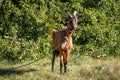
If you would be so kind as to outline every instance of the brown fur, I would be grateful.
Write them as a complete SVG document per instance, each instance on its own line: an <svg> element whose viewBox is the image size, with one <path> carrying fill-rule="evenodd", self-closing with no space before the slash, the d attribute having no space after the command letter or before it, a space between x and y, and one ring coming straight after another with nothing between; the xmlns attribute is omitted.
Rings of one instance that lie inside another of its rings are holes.
<svg viewBox="0 0 120 80"><path fill-rule="evenodd" d="M75 20L78 20L73 18L75 17L76 19L76 16L71 17L71 15L68 16L70 16L67 21L67 26L62 29L58 30L54 30L53 33L52 37L53 47L52 63L52 71L54 71L54 65L55 55L59 55L60 57L60 75L62 72L62 67L64 62L64 71L66 74L67 70L67 63L71 50L73 46L72 41L72 33L73 33L75 29L72 27L75 27L76 29L77 25L77 21Z"/></svg>

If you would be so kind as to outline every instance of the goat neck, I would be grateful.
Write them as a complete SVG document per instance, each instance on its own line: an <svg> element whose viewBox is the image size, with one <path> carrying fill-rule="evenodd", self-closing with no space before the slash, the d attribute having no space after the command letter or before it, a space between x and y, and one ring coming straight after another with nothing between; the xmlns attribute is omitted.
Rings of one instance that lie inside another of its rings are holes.
<svg viewBox="0 0 120 80"><path fill-rule="evenodd" d="M71 36L74 31L75 30L71 30L68 26L66 29L66 35L67 37L71 37Z"/></svg>

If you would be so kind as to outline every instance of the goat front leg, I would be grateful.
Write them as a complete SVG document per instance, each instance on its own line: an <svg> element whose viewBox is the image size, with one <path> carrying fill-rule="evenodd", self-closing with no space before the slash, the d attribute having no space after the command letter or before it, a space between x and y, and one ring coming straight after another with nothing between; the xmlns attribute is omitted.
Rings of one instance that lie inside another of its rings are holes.
<svg viewBox="0 0 120 80"><path fill-rule="evenodd" d="M60 74L62 74L62 70L63 64L63 54L60 54Z"/></svg>
<svg viewBox="0 0 120 80"><path fill-rule="evenodd" d="M65 53L63 57L64 63L64 73L68 72L67 71L67 54Z"/></svg>
<svg viewBox="0 0 120 80"><path fill-rule="evenodd" d="M63 58L64 62L64 73L67 73L67 67L69 55L70 55L70 50L68 53L68 51L64 54Z"/></svg>

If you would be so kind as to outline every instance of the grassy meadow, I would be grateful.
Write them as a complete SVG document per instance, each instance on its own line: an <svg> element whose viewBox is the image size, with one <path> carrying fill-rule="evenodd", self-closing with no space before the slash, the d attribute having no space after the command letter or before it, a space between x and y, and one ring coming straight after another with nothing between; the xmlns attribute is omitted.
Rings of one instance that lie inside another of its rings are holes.
<svg viewBox="0 0 120 80"><path fill-rule="evenodd" d="M0 80L120 80L120 0L0 0ZM52 33L54 29L60 29L68 23L64 20L68 17L67 12L68 10L72 15L74 11L77 11L78 21L78 26L76 31L72 34L74 48L71 53L75 53L72 56L71 54L68 63L68 73L64 75L59 75L59 58L56 59L55 64L55 71L51 73L51 58L49 53L52 48ZM11 68L23 65L43 56L46 56L47 53L47 57L40 60L32 64L14 69Z"/></svg>
<svg viewBox="0 0 120 80"><path fill-rule="evenodd" d="M59 58L56 58L55 65L55 71L53 72L51 72L51 57L42 59L37 62L34 63L20 68L14 69L9 69L12 67L16 67L27 63L30 61L25 61L18 64L19 63L8 63L8 62L3 60L3 61L0 62L0 80L119 80L120 78L120 58L114 58L109 57L102 59L95 59L87 56L83 56L79 57L71 55L68 64L68 73L64 75L60 75L59 72Z"/></svg>

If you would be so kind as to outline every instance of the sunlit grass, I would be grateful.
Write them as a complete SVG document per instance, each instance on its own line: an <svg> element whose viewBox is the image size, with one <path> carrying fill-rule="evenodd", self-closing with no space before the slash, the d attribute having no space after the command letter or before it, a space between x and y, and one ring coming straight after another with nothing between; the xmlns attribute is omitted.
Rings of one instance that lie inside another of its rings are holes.
<svg viewBox="0 0 120 80"><path fill-rule="evenodd" d="M9 68L14 66L15 67L29 62L27 61L23 62L20 64L9 64L4 62L0 63L0 80L119 80L120 78L120 59L118 58L112 58L108 57L103 59L94 59L90 57L86 56L78 57L71 55L68 64L68 73L64 75L60 75L59 72L59 58L56 59L55 64L55 71L53 72L51 72L51 60L50 58L46 58L39 61L33 64L23 67L14 70L10 70Z"/></svg>

